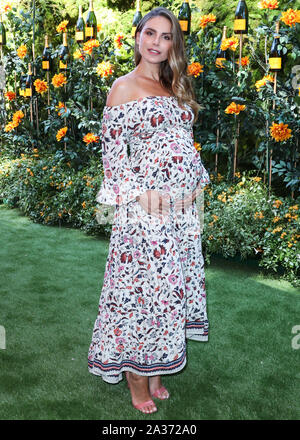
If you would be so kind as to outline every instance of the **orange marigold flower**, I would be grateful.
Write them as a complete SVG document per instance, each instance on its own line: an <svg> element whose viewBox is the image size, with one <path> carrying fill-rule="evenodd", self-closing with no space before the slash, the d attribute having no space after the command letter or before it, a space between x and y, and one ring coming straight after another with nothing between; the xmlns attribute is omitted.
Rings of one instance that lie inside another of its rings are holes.
<svg viewBox="0 0 300 440"><path fill-rule="evenodd" d="M60 141L64 136L65 138L66 133L68 129L67 127L64 127L59 130L58 131L56 135L57 140Z"/></svg>
<svg viewBox="0 0 300 440"><path fill-rule="evenodd" d="M97 24L97 32L101 32L100 31L102 28L102 24Z"/></svg>
<svg viewBox="0 0 300 440"><path fill-rule="evenodd" d="M241 111L245 110L246 106L244 105L236 104L235 102L231 102L231 104L225 109L225 113L230 114L237 114L237 116L240 112Z"/></svg>
<svg viewBox="0 0 300 440"><path fill-rule="evenodd" d="M82 205L85 210L86 206L86 204L85 200L82 204Z"/></svg>
<svg viewBox="0 0 300 440"><path fill-rule="evenodd" d="M67 79L63 73L59 73L59 74L54 75L52 79L52 83L54 86L55 87L61 87L65 84L67 83Z"/></svg>
<svg viewBox="0 0 300 440"><path fill-rule="evenodd" d="M278 142L279 141L284 141L288 139L292 136L291 131L292 133L292 130L288 128L288 124L280 123L278 124L274 122L270 128L270 133L273 138Z"/></svg>
<svg viewBox="0 0 300 440"><path fill-rule="evenodd" d="M254 219L260 219L264 218L264 216L262 212L255 212L254 217Z"/></svg>
<svg viewBox="0 0 300 440"><path fill-rule="evenodd" d="M296 27L296 23L300 23L300 10L294 10L290 8L290 9L286 10L288 11L282 12L282 16L280 18L281 22L282 21L287 25L291 27L295 25Z"/></svg>
<svg viewBox="0 0 300 440"><path fill-rule="evenodd" d="M275 234L277 232L281 232L282 231L282 227L279 227L275 228L272 232L272 234Z"/></svg>
<svg viewBox="0 0 300 440"><path fill-rule="evenodd" d="M258 8L263 9L277 9L279 5L278 2L278 0L263 0L258 3Z"/></svg>
<svg viewBox="0 0 300 440"><path fill-rule="evenodd" d="M21 120L24 116L24 114L22 110L18 110L20 111L16 111L13 116L13 122L17 124L19 124Z"/></svg>
<svg viewBox="0 0 300 440"><path fill-rule="evenodd" d="M228 48L232 50L233 51L235 51L237 47L239 42L238 38L234 36L234 37L225 38L222 42L221 45L221 50L223 51L228 49Z"/></svg>
<svg viewBox="0 0 300 440"><path fill-rule="evenodd" d="M207 15L202 15L204 16L200 17L200 27L204 29L207 25L207 24L211 22L215 22L216 20L216 16L213 14L211 13Z"/></svg>
<svg viewBox="0 0 300 440"><path fill-rule="evenodd" d="M271 75L266 75L260 80L256 81L255 86L257 89L257 91L259 91L261 87L265 86L267 82L267 81L274 82L274 77Z"/></svg>
<svg viewBox="0 0 300 440"><path fill-rule="evenodd" d="M12 9L12 7L10 3L7 3L4 7L4 11L5 13L10 10Z"/></svg>
<svg viewBox="0 0 300 440"><path fill-rule="evenodd" d="M284 203L280 200L278 199L274 201L273 206L277 208L278 208Z"/></svg>
<svg viewBox="0 0 300 440"><path fill-rule="evenodd" d="M11 131L12 130L17 127L18 124L16 124L12 121L13 122L10 122L5 126L4 131L7 132Z"/></svg>
<svg viewBox="0 0 300 440"><path fill-rule="evenodd" d="M48 87L47 82L43 80L37 79L34 81L34 85L37 92L41 94L47 91Z"/></svg>
<svg viewBox="0 0 300 440"><path fill-rule="evenodd" d="M58 25L56 29L58 33L65 32L67 32L67 26L69 22L68 20L65 20L63 21Z"/></svg>
<svg viewBox="0 0 300 440"><path fill-rule="evenodd" d="M111 65L109 61L103 61L97 65L96 71L98 75L102 77L106 77L112 74L113 72L113 66Z"/></svg>
<svg viewBox="0 0 300 440"><path fill-rule="evenodd" d="M9 91L5 93L5 97L10 101L14 100L16 97L16 93L12 91Z"/></svg>
<svg viewBox="0 0 300 440"><path fill-rule="evenodd" d="M194 142L194 146L197 151L201 151L202 148L200 143Z"/></svg>
<svg viewBox="0 0 300 440"><path fill-rule="evenodd" d="M60 100L58 106L55 106L56 111L57 111L59 116L61 116L65 113L67 109L65 104L62 102ZM64 111L61 110L64 109Z"/></svg>
<svg viewBox="0 0 300 440"><path fill-rule="evenodd" d="M87 144L95 142L99 142L99 136L97 136L92 133L89 133L87 134L83 137L83 141Z"/></svg>
<svg viewBox="0 0 300 440"><path fill-rule="evenodd" d="M243 67L248 65L249 63L249 57L247 56L243 57L241 59L241 64ZM237 64L239 64L239 61L236 61Z"/></svg>
<svg viewBox="0 0 300 440"><path fill-rule="evenodd" d="M26 56L27 52L27 49L25 45L21 45L17 50L17 55L22 59Z"/></svg>
<svg viewBox="0 0 300 440"><path fill-rule="evenodd" d="M192 64L188 65L188 72L187 72L189 76L194 76L195 78L199 76L203 71L203 67L205 67L198 62L193 62Z"/></svg>
<svg viewBox="0 0 300 440"><path fill-rule="evenodd" d="M79 58L83 60L85 60L85 54L79 49L77 49L73 54L73 58L75 59L79 59Z"/></svg>
<svg viewBox="0 0 300 440"><path fill-rule="evenodd" d="M96 39L91 39L93 40L88 40L85 44L84 42L83 50L90 55L91 55L94 47L99 47L100 44L98 40Z"/></svg>
<svg viewBox="0 0 300 440"><path fill-rule="evenodd" d="M124 35L123 33L119 33L115 36L114 40L114 44L117 48L121 48L123 44L122 40L126 37Z"/></svg>

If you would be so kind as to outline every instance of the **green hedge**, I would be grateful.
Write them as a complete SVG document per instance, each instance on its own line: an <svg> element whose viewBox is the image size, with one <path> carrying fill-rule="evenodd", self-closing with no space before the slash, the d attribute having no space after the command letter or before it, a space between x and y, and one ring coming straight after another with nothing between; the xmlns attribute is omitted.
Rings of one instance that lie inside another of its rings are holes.
<svg viewBox="0 0 300 440"><path fill-rule="evenodd" d="M258 256L260 267L276 271L281 267L284 271L283 277L299 286L299 222L298 213L300 199L278 198L273 194L269 197L267 189L259 177L253 177L253 172L238 174L234 183L225 182L224 176L211 174L212 184L206 186L205 191L203 245L208 263L211 255L217 253L227 257L239 255L243 258ZM100 187L103 173L102 166L98 159L90 162L88 167L78 171L72 169L69 162L59 160L56 156L40 157L38 153L34 153L30 156L23 155L20 159L3 159L0 165L0 198L5 205L13 208L18 207L26 215L34 221L48 225L60 225L79 228L90 234L110 236L111 225L99 225L96 220L97 205L95 200L96 194Z"/></svg>

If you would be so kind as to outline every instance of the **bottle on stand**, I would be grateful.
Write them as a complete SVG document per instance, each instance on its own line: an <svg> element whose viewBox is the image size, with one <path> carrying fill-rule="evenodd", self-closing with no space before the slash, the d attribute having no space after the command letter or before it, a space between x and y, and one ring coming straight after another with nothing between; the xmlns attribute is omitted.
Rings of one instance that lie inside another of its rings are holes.
<svg viewBox="0 0 300 440"><path fill-rule="evenodd" d="M75 29L75 37L77 44L84 43L85 39L85 24L84 20L82 16L82 7L83 6L79 5L79 14Z"/></svg>
<svg viewBox="0 0 300 440"><path fill-rule="evenodd" d="M19 91L19 95L25 97L26 91L26 83L27 75L22 73L20 77L20 84Z"/></svg>
<svg viewBox="0 0 300 440"><path fill-rule="evenodd" d="M45 44L42 56L42 70L45 71L50 71L51 69L51 55L49 47L48 39L48 35L45 35Z"/></svg>
<svg viewBox="0 0 300 440"><path fill-rule="evenodd" d="M248 32L248 11L247 6L245 0L239 0L235 13L234 24L234 33L237 34L247 34Z"/></svg>
<svg viewBox="0 0 300 440"><path fill-rule="evenodd" d="M215 63L217 68L224 68L222 62L228 59L227 50L221 50L221 47L222 43L226 38L226 36L227 26L223 26L223 32L222 37L217 55Z"/></svg>
<svg viewBox="0 0 300 440"><path fill-rule="evenodd" d="M90 0L89 5L89 9L86 20L85 27L85 37L86 41L97 38L97 22L96 17L94 12L93 1L94 0Z"/></svg>
<svg viewBox="0 0 300 440"><path fill-rule="evenodd" d="M68 62L70 57L69 52L67 40L67 34L65 31L63 34L63 43L59 56L59 70L62 71L66 71L68 66Z"/></svg>
<svg viewBox="0 0 300 440"><path fill-rule="evenodd" d="M140 0L137 0L137 3L135 15L134 14L132 25L132 36L134 39L136 30L138 24L142 18L141 8L141 4Z"/></svg>
<svg viewBox="0 0 300 440"><path fill-rule="evenodd" d="M3 22L2 13L0 13L0 45L1 47L6 45L6 32L5 27Z"/></svg>
<svg viewBox="0 0 300 440"><path fill-rule="evenodd" d="M31 63L29 63L28 66L28 73L26 78L25 91L25 97L29 97L32 98L33 94L33 85L32 70Z"/></svg>
<svg viewBox="0 0 300 440"><path fill-rule="evenodd" d="M282 67L282 50L278 48L278 47L280 43L279 38L280 38L279 29L279 21L277 21L276 24L276 30L274 36L269 54L269 71L272 72L277 72L281 71Z"/></svg>
<svg viewBox="0 0 300 440"><path fill-rule="evenodd" d="M189 35L190 33L191 19L191 12L189 2L189 0L187 0L182 3L178 15L178 20L184 35Z"/></svg>

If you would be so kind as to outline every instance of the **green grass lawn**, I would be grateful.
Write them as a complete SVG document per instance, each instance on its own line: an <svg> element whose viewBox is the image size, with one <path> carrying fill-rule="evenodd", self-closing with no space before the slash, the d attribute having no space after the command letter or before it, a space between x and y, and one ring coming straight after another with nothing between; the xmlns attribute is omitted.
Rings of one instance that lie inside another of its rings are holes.
<svg viewBox="0 0 300 440"><path fill-rule="evenodd" d="M16 210L9 210L0 205L0 249L1 261L0 324L6 329L6 349L0 349L0 419L62 419L133 420L300 419L299 393L300 389L300 349L292 349L292 327L300 324L300 293L288 283L262 274L256 269L245 264L214 258L206 270L206 281L210 332L209 343L188 341L187 365L180 373L165 376L164 382L171 394L170 400L162 402L157 400L158 412L151 415L143 415L131 406L129 392L124 381L116 385L109 385L87 371L87 355L98 307L109 242L89 237L83 231L34 224Z"/></svg>

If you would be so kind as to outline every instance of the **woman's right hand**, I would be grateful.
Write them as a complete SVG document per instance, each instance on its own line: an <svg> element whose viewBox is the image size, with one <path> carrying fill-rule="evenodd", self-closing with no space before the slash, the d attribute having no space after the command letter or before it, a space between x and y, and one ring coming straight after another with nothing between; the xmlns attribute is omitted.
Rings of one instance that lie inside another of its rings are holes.
<svg viewBox="0 0 300 440"><path fill-rule="evenodd" d="M170 211L170 196L167 194L162 194L155 190L147 190L146 192L136 198L136 199L140 204L145 211L149 214L158 217L167 215Z"/></svg>

